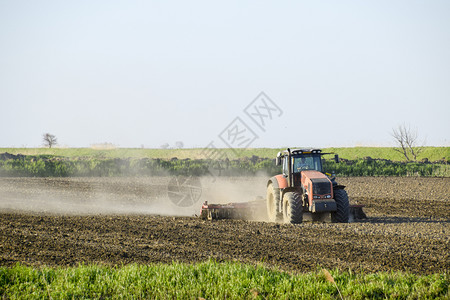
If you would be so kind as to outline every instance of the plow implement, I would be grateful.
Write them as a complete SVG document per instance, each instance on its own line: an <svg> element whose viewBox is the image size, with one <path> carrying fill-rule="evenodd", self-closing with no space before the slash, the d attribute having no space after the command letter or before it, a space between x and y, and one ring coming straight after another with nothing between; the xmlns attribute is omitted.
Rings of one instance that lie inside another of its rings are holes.
<svg viewBox="0 0 450 300"><path fill-rule="evenodd" d="M263 199L258 199L253 201L247 202L236 203L218 204L209 204L206 200L201 207L200 218L210 220L227 219L249 219L253 220L260 219L264 217L266 213L265 203Z"/></svg>
<svg viewBox="0 0 450 300"><path fill-rule="evenodd" d="M256 220L267 220L266 201L261 197L254 201L234 203L220 204L211 204L206 201L203 204L201 208L200 217L205 220L235 219ZM367 217L363 210L364 205L358 204L354 205L350 205L349 216L349 221L368 218ZM305 221L320 221L325 222L330 221L329 214L318 216L319 218L315 217L315 215L305 211Z"/></svg>
<svg viewBox="0 0 450 300"><path fill-rule="evenodd" d="M350 209L349 216L350 220L353 220L366 219L367 217L363 210L364 205L358 204L354 204L356 205L350 205Z"/></svg>

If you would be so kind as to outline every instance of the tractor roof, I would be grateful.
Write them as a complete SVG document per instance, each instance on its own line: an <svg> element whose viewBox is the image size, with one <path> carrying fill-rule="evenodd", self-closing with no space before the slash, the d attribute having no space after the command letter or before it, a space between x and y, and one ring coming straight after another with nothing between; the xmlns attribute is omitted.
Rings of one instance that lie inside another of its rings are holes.
<svg viewBox="0 0 450 300"><path fill-rule="evenodd" d="M319 149L292 149L291 152L291 154L309 154L313 153L315 154L319 154L323 151Z"/></svg>
<svg viewBox="0 0 450 300"><path fill-rule="evenodd" d="M291 153L291 155L315 154L320 155L333 154L335 153L323 153L321 149L315 149L311 148L307 149L290 149L288 147L288 149L281 152L278 152L277 157L287 156L288 154L289 149Z"/></svg>
<svg viewBox="0 0 450 300"><path fill-rule="evenodd" d="M310 154L321 154L321 150L319 149L291 149L290 151L292 155ZM278 154L282 155L286 155L288 154L288 150L284 150L281 154L281 152Z"/></svg>

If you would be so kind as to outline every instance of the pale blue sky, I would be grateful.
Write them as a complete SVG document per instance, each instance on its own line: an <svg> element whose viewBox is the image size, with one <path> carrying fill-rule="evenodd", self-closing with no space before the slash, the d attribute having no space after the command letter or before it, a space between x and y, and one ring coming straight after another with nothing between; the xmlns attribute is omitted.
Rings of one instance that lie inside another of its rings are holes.
<svg viewBox="0 0 450 300"><path fill-rule="evenodd" d="M250 147L393 145L391 129L402 123L410 124L429 145L450 145L450 1L116 1L4 1L0 2L0 147L36 147L41 145L42 133L55 133L61 145L80 147L106 142L122 147L158 147L163 144L183 141L186 147L203 147L213 140L217 146L224 146L218 135L238 116L257 136ZM262 90L283 110L281 117L274 116L262 132L243 111Z"/></svg>

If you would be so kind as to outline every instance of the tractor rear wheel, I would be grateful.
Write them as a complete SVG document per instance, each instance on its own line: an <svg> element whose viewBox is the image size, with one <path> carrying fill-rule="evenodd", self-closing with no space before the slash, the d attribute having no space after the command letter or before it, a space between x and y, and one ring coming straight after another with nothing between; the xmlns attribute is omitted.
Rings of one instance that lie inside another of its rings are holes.
<svg viewBox="0 0 450 300"><path fill-rule="evenodd" d="M300 194L299 194L295 192L286 192L283 197L283 218L285 223L289 223L296 224L302 223L303 217L303 211L302 202Z"/></svg>
<svg viewBox="0 0 450 300"><path fill-rule="evenodd" d="M338 190L334 190L334 195L337 208L337 210L336 211L331 213L331 216L332 222L339 223L348 223L349 219L349 210L350 212L348 195L346 191L342 189L336 189Z"/></svg>
<svg viewBox="0 0 450 300"><path fill-rule="evenodd" d="M277 211L277 206L280 200L280 196L279 191L278 189L274 189L272 183L270 183L267 188L267 196L266 200L267 208L267 213L269 222L273 222L280 221L280 216Z"/></svg>

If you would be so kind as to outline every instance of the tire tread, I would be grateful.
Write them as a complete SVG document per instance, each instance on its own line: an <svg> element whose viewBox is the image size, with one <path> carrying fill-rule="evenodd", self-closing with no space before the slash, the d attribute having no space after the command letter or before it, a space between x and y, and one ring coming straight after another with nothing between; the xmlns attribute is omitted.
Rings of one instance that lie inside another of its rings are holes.
<svg viewBox="0 0 450 300"><path fill-rule="evenodd" d="M348 223L349 221L349 215L350 209L348 195L346 191L342 189L336 189L338 190L334 190L334 196L336 203L337 208L336 212L331 213L332 222L339 223Z"/></svg>

